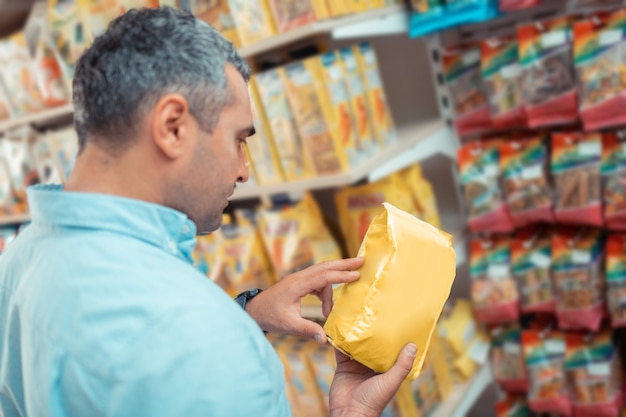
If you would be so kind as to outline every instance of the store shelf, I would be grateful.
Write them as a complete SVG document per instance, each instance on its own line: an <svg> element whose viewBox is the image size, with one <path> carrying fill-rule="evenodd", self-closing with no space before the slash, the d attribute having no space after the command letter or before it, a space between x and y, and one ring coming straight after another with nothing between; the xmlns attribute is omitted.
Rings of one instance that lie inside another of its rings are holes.
<svg viewBox="0 0 626 417"><path fill-rule="evenodd" d="M298 193L306 190L310 190L339 187L349 185L368 177L380 167L412 148L419 142L435 140L439 137L441 129L445 129L445 123L438 119L415 123L398 129L398 139L396 143L388 148L381 151L349 172L330 176L323 176L311 179L284 183L268 186L248 187L244 186L236 189L230 200L238 200L262 197L284 193Z"/></svg>
<svg viewBox="0 0 626 417"><path fill-rule="evenodd" d="M472 408L487 386L492 383L493 379L490 366L486 364L469 380L465 384L456 387L448 397L431 415L431 417L464 417Z"/></svg>
<svg viewBox="0 0 626 417"><path fill-rule="evenodd" d="M5 121L0 122L0 133L5 132L14 128L28 124L45 125L53 124L61 120L70 118L73 113L73 105L65 105L22 116Z"/></svg>
<svg viewBox="0 0 626 417"><path fill-rule="evenodd" d="M30 221L30 215L28 214L19 214L21 215L0 216L0 226L17 225Z"/></svg>
<svg viewBox="0 0 626 417"><path fill-rule="evenodd" d="M401 25L403 21L408 22L408 13L405 5L394 5L378 9L358 13L336 18L327 19L312 23L272 37L249 46L245 46L239 49L240 54L245 57L250 57L274 50L296 42L323 34L330 34L334 37L351 37L372 36L386 34L406 32L407 24Z"/></svg>

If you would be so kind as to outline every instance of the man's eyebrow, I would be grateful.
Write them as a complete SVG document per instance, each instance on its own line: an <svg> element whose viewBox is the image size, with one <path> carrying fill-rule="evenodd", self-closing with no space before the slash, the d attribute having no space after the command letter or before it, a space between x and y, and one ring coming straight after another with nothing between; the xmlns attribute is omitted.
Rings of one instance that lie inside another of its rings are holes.
<svg viewBox="0 0 626 417"><path fill-rule="evenodd" d="M256 130L254 126L252 124L251 126L241 129L240 132L241 135L246 135L246 137L250 137L256 134Z"/></svg>

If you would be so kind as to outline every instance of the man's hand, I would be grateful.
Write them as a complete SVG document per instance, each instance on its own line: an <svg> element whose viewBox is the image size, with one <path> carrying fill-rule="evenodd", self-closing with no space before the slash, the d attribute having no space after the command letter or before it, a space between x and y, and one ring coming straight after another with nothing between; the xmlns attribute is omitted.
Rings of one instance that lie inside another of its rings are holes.
<svg viewBox="0 0 626 417"><path fill-rule="evenodd" d="M336 350L337 369L330 390L330 417L379 417L388 403L389 403L412 368L417 351L415 344L407 344L401 352L395 364L386 372L382 374L378 374L356 361L349 358Z"/></svg>
<svg viewBox="0 0 626 417"><path fill-rule="evenodd" d="M332 307L332 284L352 282L359 278L359 272L355 271L364 264L364 258L349 258L349 259L330 261L321 263L285 277L252 299L246 306L246 310L264 331L297 334L313 338L320 343L326 343L327 339L322 327L315 322L302 318L300 305L302 297L310 294L318 296L322 302L323 315L328 316Z"/></svg>

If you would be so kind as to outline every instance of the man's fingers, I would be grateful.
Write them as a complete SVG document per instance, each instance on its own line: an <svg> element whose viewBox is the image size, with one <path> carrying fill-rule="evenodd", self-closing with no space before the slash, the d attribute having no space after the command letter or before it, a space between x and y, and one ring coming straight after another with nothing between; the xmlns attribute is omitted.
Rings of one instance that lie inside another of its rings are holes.
<svg viewBox="0 0 626 417"><path fill-rule="evenodd" d="M417 352L417 348L415 344L409 343L402 350L396 362L388 371L381 375L386 380L384 385L397 389L408 375L412 368Z"/></svg>
<svg viewBox="0 0 626 417"><path fill-rule="evenodd" d="M313 275L299 281L303 286L303 292L308 294L313 291L320 291L326 286L334 284L346 283L355 281L360 277L360 273L358 271L338 270L323 270L313 274Z"/></svg>
<svg viewBox="0 0 626 417"><path fill-rule="evenodd" d="M320 293L319 297L322 302L322 312L324 317L328 317L332 308L333 304L333 289L332 285L326 285Z"/></svg>
<svg viewBox="0 0 626 417"><path fill-rule="evenodd" d="M356 258L351 258L335 260L328 261L317 264L311 267L310 269L318 271L328 270L332 270L345 271L357 269L361 267L364 263L364 257L354 257Z"/></svg>

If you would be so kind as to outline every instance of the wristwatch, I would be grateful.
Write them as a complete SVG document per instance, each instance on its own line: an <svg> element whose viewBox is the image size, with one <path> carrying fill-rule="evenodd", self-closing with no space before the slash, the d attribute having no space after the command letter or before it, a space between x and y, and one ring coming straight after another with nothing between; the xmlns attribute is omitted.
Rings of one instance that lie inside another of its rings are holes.
<svg viewBox="0 0 626 417"><path fill-rule="evenodd" d="M252 299L262 292L262 290L258 288L248 290L241 293L236 296L235 300L244 310L245 311L246 304Z"/></svg>

